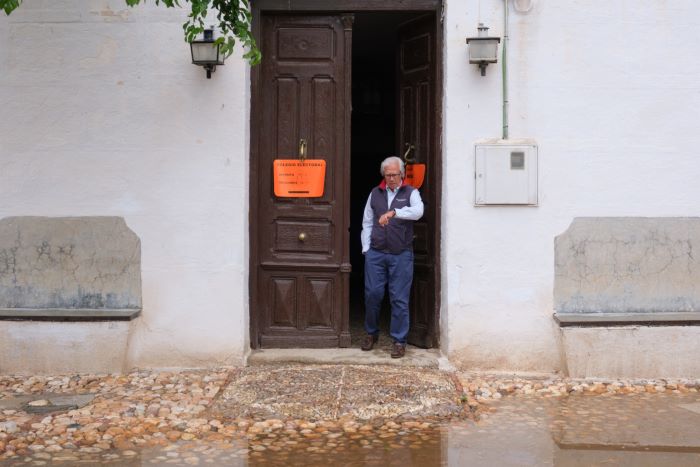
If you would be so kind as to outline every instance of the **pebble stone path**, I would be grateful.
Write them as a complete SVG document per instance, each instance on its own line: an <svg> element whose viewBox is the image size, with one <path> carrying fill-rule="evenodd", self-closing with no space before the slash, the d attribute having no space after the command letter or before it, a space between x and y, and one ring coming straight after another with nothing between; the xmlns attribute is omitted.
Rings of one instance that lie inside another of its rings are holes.
<svg viewBox="0 0 700 467"><path fill-rule="evenodd" d="M348 459L361 459L356 465L420 465L422 456L439 456L441 431L447 425L487 424L505 398L516 406L538 400L563 399L573 401L582 396L598 396L601 401L612 396L697 395L700 380L581 381L553 378L532 379L465 373L452 373L429 369L343 365L274 365L248 368L227 368L205 371L162 372L138 371L123 375L69 375L42 377L0 376L0 465L76 465L83 464L128 465L169 464L182 465L249 465L258 463L268 465L320 464L327 453L348 453ZM56 395L92 395L89 403L80 408L47 413L30 413ZM13 406L19 399L30 405ZM574 402L570 412L577 416Z"/></svg>

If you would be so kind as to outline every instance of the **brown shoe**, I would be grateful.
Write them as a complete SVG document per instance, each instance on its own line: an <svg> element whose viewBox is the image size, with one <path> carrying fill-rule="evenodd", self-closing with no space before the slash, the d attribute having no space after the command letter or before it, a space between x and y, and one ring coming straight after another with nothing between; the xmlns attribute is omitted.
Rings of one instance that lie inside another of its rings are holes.
<svg viewBox="0 0 700 467"><path fill-rule="evenodd" d="M400 358L404 356L405 354L406 349L405 348L405 344L400 343L398 342L394 342L391 351L391 357L394 358Z"/></svg>
<svg viewBox="0 0 700 467"><path fill-rule="evenodd" d="M377 342L378 340L378 336L374 335L368 334L365 338L362 344L361 349L364 351L368 351L372 350L374 346Z"/></svg>

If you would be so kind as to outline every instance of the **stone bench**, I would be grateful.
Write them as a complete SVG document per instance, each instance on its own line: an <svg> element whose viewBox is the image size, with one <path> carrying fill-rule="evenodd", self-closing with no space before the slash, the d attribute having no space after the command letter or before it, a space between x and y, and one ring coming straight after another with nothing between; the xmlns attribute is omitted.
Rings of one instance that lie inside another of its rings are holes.
<svg viewBox="0 0 700 467"><path fill-rule="evenodd" d="M700 377L700 362L695 355L700 337L700 284L700 218L576 218L566 232L555 238L554 318L561 328L564 359L570 377L650 378L655 377Z"/></svg>
<svg viewBox="0 0 700 467"><path fill-rule="evenodd" d="M86 217L64 218L32 217L9 217L0 220L0 373L20 373L27 374L77 372L120 372L125 370L128 341L134 320L141 312L140 240L127 226L122 217Z"/></svg>

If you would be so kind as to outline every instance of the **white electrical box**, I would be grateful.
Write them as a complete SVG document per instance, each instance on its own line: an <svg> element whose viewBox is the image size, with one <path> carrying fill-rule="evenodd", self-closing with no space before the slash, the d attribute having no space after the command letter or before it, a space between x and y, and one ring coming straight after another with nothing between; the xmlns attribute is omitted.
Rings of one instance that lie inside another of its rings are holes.
<svg viewBox="0 0 700 467"><path fill-rule="evenodd" d="M498 205L525 205L536 206L538 202L538 161L537 146L534 140L528 139L498 140L479 140L475 146L475 206Z"/></svg>

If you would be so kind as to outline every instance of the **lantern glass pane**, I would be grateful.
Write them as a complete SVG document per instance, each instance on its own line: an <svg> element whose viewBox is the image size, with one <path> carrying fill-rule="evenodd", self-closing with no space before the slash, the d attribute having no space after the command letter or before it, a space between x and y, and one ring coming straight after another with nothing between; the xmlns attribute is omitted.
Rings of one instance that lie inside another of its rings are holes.
<svg viewBox="0 0 700 467"><path fill-rule="evenodd" d="M482 61L495 63L497 59L498 45L497 40L474 40L469 42L469 51L470 63L477 63Z"/></svg>
<svg viewBox="0 0 700 467"><path fill-rule="evenodd" d="M191 45L193 62L199 64L219 64L219 52L217 44L206 42L193 42Z"/></svg>

